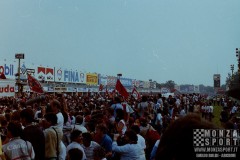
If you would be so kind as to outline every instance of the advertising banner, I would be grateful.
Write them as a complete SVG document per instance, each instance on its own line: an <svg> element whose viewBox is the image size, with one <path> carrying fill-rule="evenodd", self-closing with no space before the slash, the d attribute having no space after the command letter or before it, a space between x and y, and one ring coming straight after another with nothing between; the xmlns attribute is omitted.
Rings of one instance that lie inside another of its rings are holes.
<svg viewBox="0 0 240 160"><path fill-rule="evenodd" d="M54 87L48 87L48 92L54 92Z"/></svg>
<svg viewBox="0 0 240 160"><path fill-rule="evenodd" d="M140 81L138 80L132 80L132 88L134 86L138 88L140 85Z"/></svg>
<svg viewBox="0 0 240 160"><path fill-rule="evenodd" d="M74 70L75 71L67 69L62 69L59 67L57 68L55 68L55 82L73 83L79 83L86 84L86 77L85 73L81 72L82 71Z"/></svg>
<svg viewBox="0 0 240 160"><path fill-rule="evenodd" d="M1 74L3 73L6 77L8 79L15 79L15 74L16 74L18 69L17 64L16 62L12 62L8 61L4 60L6 61L0 61L0 74Z"/></svg>
<svg viewBox="0 0 240 160"><path fill-rule="evenodd" d="M80 75L78 71L77 70L75 71L65 69L63 72L63 76L64 82L75 83L80 83Z"/></svg>
<svg viewBox="0 0 240 160"><path fill-rule="evenodd" d="M154 81L153 84L152 88L153 87L155 89L156 89L157 85L156 81Z"/></svg>
<svg viewBox="0 0 240 160"><path fill-rule="evenodd" d="M144 81L139 81L139 88L144 88Z"/></svg>
<svg viewBox="0 0 240 160"><path fill-rule="evenodd" d="M161 87L160 91L162 92L160 93L170 93L170 89L166 87Z"/></svg>
<svg viewBox="0 0 240 160"><path fill-rule="evenodd" d="M199 92L199 85L195 85L194 88L194 92Z"/></svg>
<svg viewBox="0 0 240 160"><path fill-rule="evenodd" d="M46 67L37 67L37 71L35 75L36 79L40 81L42 81L46 79L45 73L46 75L45 68Z"/></svg>
<svg viewBox="0 0 240 160"><path fill-rule="evenodd" d="M127 87L131 87L132 85L132 79L126 78L120 78L120 80L123 86Z"/></svg>
<svg viewBox="0 0 240 160"><path fill-rule="evenodd" d="M189 92L193 93L194 91L194 85L189 85Z"/></svg>
<svg viewBox="0 0 240 160"><path fill-rule="evenodd" d="M45 81L54 81L54 68L47 67L46 70L46 74L45 72L46 76L45 74L46 77Z"/></svg>
<svg viewBox="0 0 240 160"><path fill-rule="evenodd" d="M67 92L74 92L74 88L72 87L67 87Z"/></svg>
<svg viewBox="0 0 240 160"><path fill-rule="evenodd" d="M67 92L67 88L65 87L56 87L54 88L55 92Z"/></svg>
<svg viewBox="0 0 240 160"><path fill-rule="evenodd" d="M15 96L15 81L1 80L0 81L0 97L10 97Z"/></svg>
<svg viewBox="0 0 240 160"><path fill-rule="evenodd" d="M101 84L105 86L107 86L107 76L104 76L100 75L99 80L99 84Z"/></svg>
<svg viewBox="0 0 240 160"><path fill-rule="evenodd" d="M36 71L35 69L35 73L34 75L37 80L41 81L45 80L43 81L54 81L54 67L47 67L41 66L37 66Z"/></svg>
<svg viewBox="0 0 240 160"><path fill-rule="evenodd" d="M92 73L87 73L86 76L86 84L89 85L98 85L98 74Z"/></svg>
<svg viewBox="0 0 240 160"><path fill-rule="evenodd" d="M183 92L189 92L189 86L187 85L180 85L180 91Z"/></svg>
<svg viewBox="0 0 240 160"><path fill-rule="evenodd" d="M148 81L143 81L143 88L150 88L150 82Z"/></svg>
<svg viewBox="0 0 240 160"><path fill-rule="evenodd" d="M80 74L79 73L80 77L80 79L79 77L80 83L85 84L86 84L86 74L81 71L79 72Z"/></svg>
<svg viewBox="0 0 240 160"><path fill-rule="evenodd" d="M107 79L107 85L113 87L115 87L117 79L117 77L112 76L108 76Z"/></svg>

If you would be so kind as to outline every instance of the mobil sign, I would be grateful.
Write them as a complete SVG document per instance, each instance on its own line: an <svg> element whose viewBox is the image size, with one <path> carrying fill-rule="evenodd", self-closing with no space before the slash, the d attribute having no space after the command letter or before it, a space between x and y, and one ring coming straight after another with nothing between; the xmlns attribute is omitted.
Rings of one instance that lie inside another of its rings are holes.
<svg viewBox="0 0 240 160"><path fill-rule="evenodd" d="M0 80L0 97L8 97L15 96L15 81L10 81L6 80L8 81L4 80Z"/></svg>
<svg viewBox="0 0 240 160"><path fill-rule="evenodd" d="M14 65L15 64L9 63L5 61L4 62L0 61L0 74L4 74L6 77L7 78L15 78L15 73L17 73L15 69L16 68L17 70L16 66L15 68Z"/></svg>

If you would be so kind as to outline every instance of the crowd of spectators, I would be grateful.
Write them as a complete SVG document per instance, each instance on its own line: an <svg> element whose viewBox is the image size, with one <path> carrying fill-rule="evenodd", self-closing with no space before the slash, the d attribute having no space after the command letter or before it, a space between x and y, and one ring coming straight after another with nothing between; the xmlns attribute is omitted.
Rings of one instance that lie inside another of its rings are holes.
<svg viewBox="0 0 240 160"><path fill-rule="evenodd" d="M186 121L193 122L190 126L196 124L196 127L215 127L211 122L213 117L214 106L222 107L222 111L219 119L222 123L222 127L226 128L239 129L239 124L237 116L239 106L236 102L230 101L227 97L221 98L219 104L215 104L215 101L199 94L183 94L174 96L164 97L160 94L154 95L142 95L140 99L136 99L132 96L128 99L124 99L121 95L117 94L112 96L99 94L88 95L70 95L63 93L61 94L48 94L41 96L34 94L25 95L20 98L6 97L0 99L0 113L2 148L6 159L18 159L53 160L57 159L66 160L80 160L115 160L119 159L124 160L150 160L163 158L164 159L179 159L181 149L177 151L173 150L169 150L176 141L171 143L167 142L167 139L177 139L169 136L179 136L182 134L175 135L173 129L180 127L174 123L184 123L189 127ZM160 136L152 143L148 137L149 131L153 131ZM205 121L200 124L196 123L196 119L199 121ZM179 145L183 141L179 140ZM178 129L180 133L182 129Z"/></svg>

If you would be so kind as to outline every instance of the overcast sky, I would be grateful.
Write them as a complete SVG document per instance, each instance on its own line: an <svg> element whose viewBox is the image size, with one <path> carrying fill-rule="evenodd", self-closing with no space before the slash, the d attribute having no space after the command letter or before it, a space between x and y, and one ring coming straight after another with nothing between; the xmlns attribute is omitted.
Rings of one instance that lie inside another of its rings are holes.
<svg viewBox="0 0 240 160"><path fill-rule="evenodd" d="M31 63L52 66L60 66L72 69L79 69L88 72L95 72L107 75L115 76L121 72L125 78L130 78L140 80L147 80L151 79L160 83L172 80L178 84L192 84L196 85L201 84L213 86L213 74L221 74L221 85L226 81L227 74L231 72L230 67L231 63L235 65L235 72L237 69L237 61L235 52L235 48L240 46L240 0L0 0L0 59L5 59L9 60L14 59L16 53L25 53L25 59L26 63Z"/></svg>

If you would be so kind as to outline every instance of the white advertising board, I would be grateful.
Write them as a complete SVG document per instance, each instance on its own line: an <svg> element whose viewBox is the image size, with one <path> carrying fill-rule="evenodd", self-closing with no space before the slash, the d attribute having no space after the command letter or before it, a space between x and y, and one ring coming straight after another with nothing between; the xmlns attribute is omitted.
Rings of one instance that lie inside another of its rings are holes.
<svg viewBox="0 0 240 160"><path fill-rule="evenodd" d="M8 97L15 96L15 81L1 80L0 81L0 97Z"/></svg>

